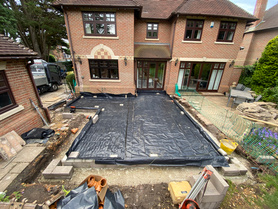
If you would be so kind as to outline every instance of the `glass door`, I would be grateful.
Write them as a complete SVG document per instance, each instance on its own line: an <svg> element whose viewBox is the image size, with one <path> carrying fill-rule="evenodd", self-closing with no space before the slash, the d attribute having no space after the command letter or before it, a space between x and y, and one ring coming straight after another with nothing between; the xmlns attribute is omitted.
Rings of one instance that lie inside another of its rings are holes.
<svg viewBox="0 0 278 209"><path fill-rule="evenodd" d="M214 64L210 79L208 87L208 90L214 90L214 91L218 90L220 83L223 73L225 66L225 64L221 63L222 64L218 63L217 63L215 64Z"/></svg>
<svg viewBox="0 0 278 209"><path fill-rule="evenodd" d="M199 81L199 77L201 66L203 64L199 63L193 63L192 68L190 74L190 76L188 86L189 89L197 89L197 85Z"/></svg>
<svg viewBox="0 0 278 209"><path fill-rule="evenodd" d="M198 90L206 90L208 86L208 82L211 70L213 64L205 63L202 66L202 70L200 76L198 87Z"/></svg>
<svg viewBox="0 0 278 209"><path fill-rule="evenodd" d="M178 84L178 89L181 90L190 89L200 91L217 91L220 85L221 79L224 71L225 65L225 63L202 63L184 62L180 62L180 67L177 84Z"/></svg>
<svg viewBox="0 0 278 209"><path fill-rule="evenodd" d="M164 76L165 72L166 64L165 62L160 62L162 63L158 63L158 67L156 75L156 83L155 81L156 85L155 88L158 89L163 89L164 80Z"/></svg>
<svg viewBox="0 0 278 209"><path fill-rule="evenodd" d="M164 86L164 77L166 66L166 62L157 62L141 61L137 61L137 87L138 89L155 90L162 90Z"/></svg>

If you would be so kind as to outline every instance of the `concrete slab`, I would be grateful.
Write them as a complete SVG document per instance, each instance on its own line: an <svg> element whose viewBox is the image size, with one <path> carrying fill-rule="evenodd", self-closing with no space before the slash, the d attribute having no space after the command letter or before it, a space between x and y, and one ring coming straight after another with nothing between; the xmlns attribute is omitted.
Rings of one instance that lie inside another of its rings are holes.
<svg viewBox="0 0 278 209"><path fill-rule="evenodd" d="M61 164L61 161L58 159L53 159L50 163L42 173L44 176L52 173L55 168Z"/></svg>
<svg viewBox="0 0 278 209"><path fill-rule="evenodd" d="M13 162L18 163L30 163L40 154L44 151L45 147L35 147L25 146L24 149L23 149L18 153L16 157L13 161Z"/></svg>
<svg viewBox="0 0 278 209"><path fill-rule="evenodd" d="M10 172L17 164L18 163L10 163L5 167L0 169L0 180L2 180L2 178Z"/></svg>
<svg viewBox="0 0 278 209"><path fill-rule="evenodd" d="M23 172L24 169L28 167L29 163L19 163L9 172L12 174L21 174L19 173Z"/></svg>
<svg viewBox="0 0 278 209"><path fill-rule="evenodd" d="M71 152L69 156L69 158L78 158L79 154L79 152Z"/></svg>
<svg viewBox="0 0 278 209"><path fill-rule="evenodd" d="M63 113L62 115L63 119L69 119L73 118L73 114L71 113Z"/></svg>
<svg viewBox="0 0 278 209"><path fill-rule="evenodd" d="M240 175L240 170L237 165L233 164L229 164L230 167L223 167L221 168L223 172L224 176L236 176Z"/></svg>
<svg viewBox="0 0 278 209"><path fill-rule="evenodd" d="M238 169L239 167L240 173L241 175L245 175L247 173L248 169L236 158L232 158L230 161L231 163L237 165Z"/></svg>
<svg viewBox="0 0 278 209"><path fill-rule="evenodd" d="M258 163L263 164L270 164L275 162L276 160L274 157L265 155L260 155L256 160Z"/></svg>
<svg viewBox="0 0 278 209"><path fill-rule="evenodd" d="M7 161L17 154L16 150L13 147L7 139L8 138L2 137L0 139L0 157L1 157L6 161Z"/></svg>
<svg viewBox="0 0 278 209"><path fill-rule="evenodd" d="M7 139L11 145L16 151L17 152L18 152L22 149L22 145L25 145L26 144L24 140L14 131L12 131L8 133L3 136L3 137Z"/></svg>
<svg viewBox="0 0 278 209"><path fill-rule="evenodd" d="M0 182L0 192L4 192L11 183L15 180L18 175L16 174L7 174Z"/></svg>
<svg viewBox="0 0 278 209"><path fill-rule="evenodd" d="M53 172L49 174L45 174L43 175L45 179L70 179L72 177L73 171L73 166L58 166L54 168Z"/></svg>

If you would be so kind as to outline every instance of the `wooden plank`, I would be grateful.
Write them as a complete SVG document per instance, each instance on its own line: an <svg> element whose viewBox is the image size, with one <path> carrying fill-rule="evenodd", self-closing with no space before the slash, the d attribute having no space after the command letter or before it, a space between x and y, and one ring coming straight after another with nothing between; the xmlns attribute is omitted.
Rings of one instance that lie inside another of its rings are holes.
<svg viewBox="0 0 278 209"><path fill-rule="evenodd" d="M278 127L278 124L273 123L265 121L252 118L242 115L240 115L241 117L252 121L264 123L271 126Z"/></svg>

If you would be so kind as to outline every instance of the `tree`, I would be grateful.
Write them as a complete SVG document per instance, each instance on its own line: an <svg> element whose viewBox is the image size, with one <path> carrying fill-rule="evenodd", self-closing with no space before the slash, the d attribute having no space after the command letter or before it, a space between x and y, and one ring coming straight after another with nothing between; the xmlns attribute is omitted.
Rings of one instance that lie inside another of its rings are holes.
<svg viewBox="0 0 278 209"><path fill-rule="evenodd" d="M14 15L13 11L9 9L5 0L0 0L0 33L5 35L6 36L10 35L11 37L15 38L16 36L17 31L16 20L14 16Z"/></svg>
<svg viewBox="0 0 278 209"><path fill-rule="evenodd" d="M19 35L23 44L37 52L43 59L48 60L49 52L51 47L64 44L62 38L67 38L63 15L58 11L51 7L52 0L9 0L9 6L13 11L15 15L17 22L18 35Z"/></svg>
<svg viewBox="0 0 278 209"><path fill-rule="evenodd" d="M278 79L278 36L275 37L275 38L270 41L269 42L266 47L255 69L254 73L252 77L252 89L258 92L263 92L264 89L267 88L275 87Z"/></svg>

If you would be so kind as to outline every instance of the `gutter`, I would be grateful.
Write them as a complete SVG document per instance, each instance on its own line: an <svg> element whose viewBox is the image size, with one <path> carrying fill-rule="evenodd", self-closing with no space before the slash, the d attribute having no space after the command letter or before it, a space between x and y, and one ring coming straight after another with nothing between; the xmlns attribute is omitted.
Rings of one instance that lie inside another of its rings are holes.
<svg viewBox="0 0 278 209"><path fill-rule="evenodd" d="M31 65L34 63L33 60L33 58L30 64L29 62L26 66L26 68L28 72L29 77L31 80L32 85L37 98L38 104L38 106L42 109L43 109L49 123L51 123L51 118L49 112L47 108L43 107L39 94L37 90L37 88L32 74L30 66Z"/></svg>
<svg viewBox="0 0 278 209"><path fill-rule="evenodd" d="M172 57L173 50L174 46L175 32L176 28L176 24L177 20L175 20L174 25L173 32L172 43L170 51L171 57Z"/></svg>
<svg viewBox="0 0 278 209"><path fill-rule="evenodd" d="M78 72L76 66L75 58L74 55L75 53L73 49L72 38L71 39L70 27L68 19L68 16L66 11L64 11L66 23L68 30L67 32L70 44L70 49L72 56L72 60L74 68L75 76L76 77L75 79L77 82L78 87L80 85L79 80ZM63 9L63 6L60 7Z"/></svg>

